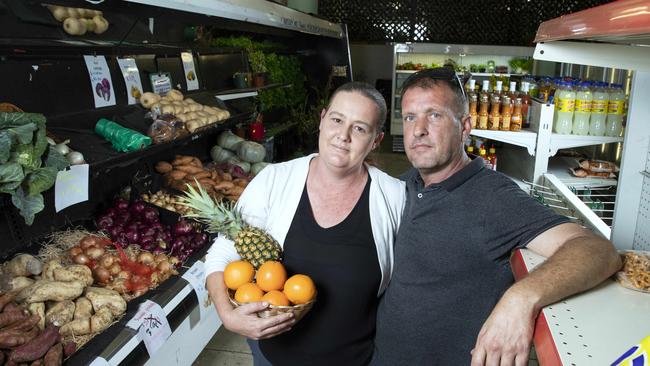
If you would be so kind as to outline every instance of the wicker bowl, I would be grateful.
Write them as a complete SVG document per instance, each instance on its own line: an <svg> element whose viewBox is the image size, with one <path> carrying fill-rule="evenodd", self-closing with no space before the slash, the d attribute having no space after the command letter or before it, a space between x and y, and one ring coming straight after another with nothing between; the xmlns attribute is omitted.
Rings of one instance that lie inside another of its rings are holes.
<svg viewBox="0 0 650 366"><path fill-rule="evenodd" d="M316 301L316 297L310 301L304 304L295 305L291 306L279 306L271 305L265 310L261 311L257 313L258 317L263 318L267 318L276 315L284 313L293 313L295 321L298 321L304 317L311 309ZM230 301L233 306L238 307L244 304L233 299L234 293L231 289L228 292Z"/></svg>

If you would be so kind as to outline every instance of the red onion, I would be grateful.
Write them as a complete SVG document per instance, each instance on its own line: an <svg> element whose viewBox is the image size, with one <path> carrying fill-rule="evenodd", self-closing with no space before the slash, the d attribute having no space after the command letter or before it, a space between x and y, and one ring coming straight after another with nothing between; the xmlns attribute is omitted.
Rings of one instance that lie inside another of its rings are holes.
<svg viewBox="0 0 650 366"><path fill-rule="evenodd" d="M207 243L208 238L206 234L204 233L196 233L194 236L193 240L193 244L195 248L199 248L203 246Z"/></svg>
<svg viewBox="0 0 650 366"><path fill-rule="evenodd" d="M183 219L181 219L175 224L173 228L173 232L175 236L179 236L193 233L194 229L190 223Z"/></svg>
<svg viewBox="0 0 650 366"><path fill-rule="evenodd" d="M141 236L146 236L157 237L157 233L156 230L149 226L140 226L139 229Z"/></svg>
<svg viewBox="0 0 650 366"><path fill-rule="evenodd" d="M151 236L142 236L140 239L139 243L143 249L148 250L152 249L156 246L156 242L154 238Z"/></svg>
<svg viewBox="0 0 650 366"><path fill-rule="evenodd" d="M159 222L159 215L157 210L151 207L145 207L141 214L144 221L148 223L152 223Z"/></svg>
<svg viewBox="0 0 650 366"><path fill-rule="evenodd" d="M104 212L104 214L110 216L112 218L114 218L117 214L117 209L114 207L108 207Z"/></svg>
<svg viewBox="0 0 650 366"><path fill-rule="evenodd" d="M140 238L140 234L138 233L137 228L127 228L124 232L129 243L139 243Z"/></svg>
<svg viewBox="0 0 650 366"><path fill-rule="evenodd" d="M129 207L129 202L126 200L121 198L117 198L113 203L113 207L117 208L120 211L124 211L128 209Z"/></svg>
<svg viewBox="0 0 650 366"><path fill-rule="evenodd" d="M112 239L116 240L119 236L119 235L123 233L123 227L119 225L116 225L107 230Z"/></svg>
<svg viewBox="0 0 650 366"><path fill-rule="evenodd" d="M130 207L130 211L136 216L142 213L146 207L146 204L142 201L139 200L132 203Z"/></svg>
<svg viewBox="0 0 650 366"><path fill-rule="evenodd" d="M107 214L97 216L96 225L99 229L106 230L110 229L113 226L114 222L113 218Z"/></svg>

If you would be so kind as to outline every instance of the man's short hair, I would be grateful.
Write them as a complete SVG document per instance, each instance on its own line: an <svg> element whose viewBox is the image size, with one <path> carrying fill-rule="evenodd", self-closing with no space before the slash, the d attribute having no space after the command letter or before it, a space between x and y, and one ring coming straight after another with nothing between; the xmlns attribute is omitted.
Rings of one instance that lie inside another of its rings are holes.
<svg viewBox="0 0 650 366"><path fill-rule="evenodd" d="M459 119L463 116L469 113L467 100L464 89L464 81L458 77L454 70L446 67L421 70L409 76L403 84L400 96L403 98L404 94L409 90L416 87L424 89L429 89L446 85L454 94L452 109L455 114L454 117Z"/></svg>
<svg viewBox="0 0 650 366"><path fill-rule="evenodd" d="M387 107L385 99L379 91L369 84L364 82L349 82L337 88L330 98L330 102L327 107L328 111L334 97L340 92L355 92L360 94L371 100L377 109L378 119L376 122L377 130L377 134L383 131L384 125L387 115Z"/></svg>

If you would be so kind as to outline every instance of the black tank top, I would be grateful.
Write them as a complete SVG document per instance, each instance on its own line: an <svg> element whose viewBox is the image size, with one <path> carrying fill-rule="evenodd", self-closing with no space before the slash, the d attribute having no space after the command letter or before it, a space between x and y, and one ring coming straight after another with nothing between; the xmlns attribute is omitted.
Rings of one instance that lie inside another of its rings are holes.
<svg viewBox="0 0 650 366"><path fill-rule="evenodd" d="M319 226L312 213L306 186L284 243L284 263L289 275L300 273L309 275L314 281L318 292L316 301L309 313L288 332L273 338L260 341L260 348L267 359L274 365L363 365L368 363L372 357L378 299L377 292L382 278L370 221L369 199L370 177L368 181L358 202L349 215L341 223L326 229Z"/></svg>

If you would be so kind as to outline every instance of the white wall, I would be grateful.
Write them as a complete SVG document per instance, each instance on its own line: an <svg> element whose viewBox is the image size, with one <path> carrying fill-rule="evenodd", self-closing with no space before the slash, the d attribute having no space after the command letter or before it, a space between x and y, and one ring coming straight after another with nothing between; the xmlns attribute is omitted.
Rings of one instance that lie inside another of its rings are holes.
<svg viewBox="0 0 650 366"><path fill-rule="evenodd" d="M353 77L355 81L364 81L374 86L376 79L392 79L393 46L389 45L350 44L350 50L352 65Z"/></svg>

